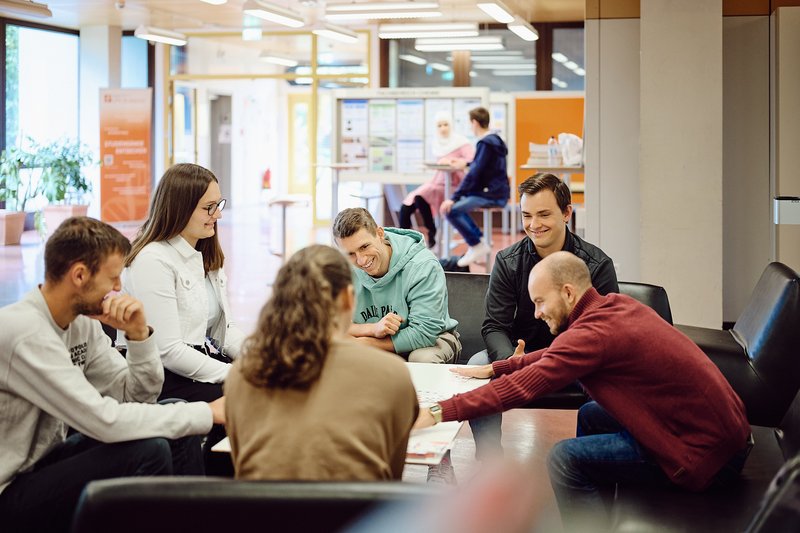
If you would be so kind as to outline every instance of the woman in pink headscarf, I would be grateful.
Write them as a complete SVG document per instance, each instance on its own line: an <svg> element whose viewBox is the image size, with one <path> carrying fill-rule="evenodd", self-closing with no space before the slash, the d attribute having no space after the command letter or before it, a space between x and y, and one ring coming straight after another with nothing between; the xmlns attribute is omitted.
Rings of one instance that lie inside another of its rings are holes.
<svg viewBox="0 0 800 533"><path fill-rule="evenodd" d="M404 200L400 212L400 226L407 229L411 227L411 215L415 210L419 210L428 234L427 239L429 247L433 247L435 243L436 228L433 217L438 215L438 209L444 198L444 188L448 173L443 171L437 171L431 180L412 191ZM434 141L433 154L437 159L438 164L451 164L455 161L462 160L469 163L474 157L475 149L466 137L453 131L453 125L451 117L448 113L441 112L436 115L437 136ZM456 188L464 176L464 170L455 170L450 173L452 189Z"/></svg>

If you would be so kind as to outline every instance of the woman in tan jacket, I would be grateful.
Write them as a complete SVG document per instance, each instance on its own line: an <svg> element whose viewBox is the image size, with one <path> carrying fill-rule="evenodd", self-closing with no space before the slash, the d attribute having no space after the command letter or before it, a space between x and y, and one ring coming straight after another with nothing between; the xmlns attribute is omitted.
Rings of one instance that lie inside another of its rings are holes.
<svg viewBox="0 0 800 533"><path fill-rule="evenodd" d="M256 330L244 343L241 356L235 363L225 383L227 431L230 438L236 477L242 479L350 480L401 479L409 434L418 412L417 397L403 360L395 355L357 343L346 334L352 319L354 296L350 266L342 254L329 246L313 245L297 252L278 272L271 297L262 310Z"/></svg>

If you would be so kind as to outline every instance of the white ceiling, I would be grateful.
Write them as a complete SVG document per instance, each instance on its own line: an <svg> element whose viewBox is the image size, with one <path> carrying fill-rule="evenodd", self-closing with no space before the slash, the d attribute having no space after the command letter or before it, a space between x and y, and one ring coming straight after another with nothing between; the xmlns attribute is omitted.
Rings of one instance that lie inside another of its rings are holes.
<svg viewBox="0 0 800 533"><path fill-rule="evenodd" d="M88 25L110 25L121 26L125 30L134 30L139 24L144 24L187 32L198 31L240 30L242 26L242 6L245 0L229 0L224 5L211 5L197 0L35 0L49 5L54 17L46 19L22 17L18 15L7 15L13 18L22 18L51 25L76 29ZM585 0L502 0L506 5L522 17L535 22L580 21L584 19ZM485 23L494 21L476 6L476 0L439 0L444 16L436 20L449 21L473 21ZM308 23L323 19L325 0L272 0L275 4L295 10L304 15ZM264 29L286 29L281 26L277 26L264 22Z"/></svg>

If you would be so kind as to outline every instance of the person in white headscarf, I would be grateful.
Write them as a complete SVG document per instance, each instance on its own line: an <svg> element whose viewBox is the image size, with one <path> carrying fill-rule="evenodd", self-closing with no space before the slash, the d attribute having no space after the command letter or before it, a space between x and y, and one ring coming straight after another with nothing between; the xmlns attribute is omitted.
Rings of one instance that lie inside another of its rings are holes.
<svg viewBox="0 0 800 533"><path fill-rule="evenodd" d="M434 221L434 216L438 216L438 209L444 198L444 188L448 173L443 171L437 171L431 180L412 191L404 200L400 212L400 228L411 229L411 216L415 210L419 210L426 228L428 246L432 248L435 244L436 228ZM451 115L445 112L440 112L435 115L437 133L433 146L433 154L437 159L437 164L447 164L452 165L454 161L470 162L474 157L475 149L466 137L453 131L453 123ZM458 186L464 175L464 170L450 171L451 185L453 189Z"/></svg>

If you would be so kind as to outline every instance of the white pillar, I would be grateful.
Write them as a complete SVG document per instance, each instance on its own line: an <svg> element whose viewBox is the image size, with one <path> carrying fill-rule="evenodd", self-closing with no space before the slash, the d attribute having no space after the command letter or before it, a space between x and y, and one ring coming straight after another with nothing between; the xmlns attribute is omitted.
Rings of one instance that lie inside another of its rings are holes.
<svg viewBox="0 0 800 533"><path fill-rule="evenodd" d="M85 26L80 28L80 62L79 75L80 87L79 104L80 138L81 142L87 144L95 154L99 154L99 90L105 88L119 88L121 76L121 44L122 32L119 26ZM87 176L92 184L92 198L89 216L100 217L100 174L99 167L93 167L87 170Z"/></svg>
<svg viewBox="0 0 800 533"><path fill-rule="evenodd" d="M722 320L722 0L649 0L641 3L640 182L641 206L641 277L649 282L664 286L669 294L674 318L677 323L719 328Z"/></svg>

